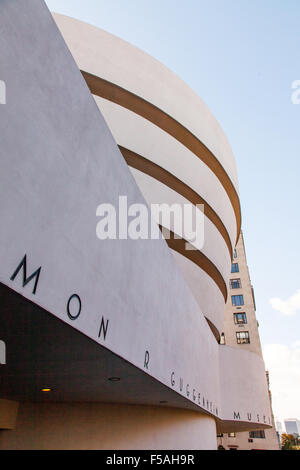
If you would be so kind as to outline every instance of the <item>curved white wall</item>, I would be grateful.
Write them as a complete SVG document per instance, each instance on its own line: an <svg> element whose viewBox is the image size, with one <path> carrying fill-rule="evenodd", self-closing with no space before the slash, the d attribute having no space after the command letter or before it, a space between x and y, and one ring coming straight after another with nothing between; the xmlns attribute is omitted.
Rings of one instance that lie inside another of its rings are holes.
<svg viewBox="0 0 300 470"><path fill-rule="evenodd" d="M149 55L125 41L105 31L77 20L55 14L55 19L76 61L81 68L86 71L118 85L138 95L167 113L187 128L207 146L218 159L229 175L236 188L238 188L236 165L229 143L220 126L208 108L195 92L184 82L166 67Z"/></svg>
<svg viewBox="0 0 300 470"><path fill-rule="evenodd" d="M183 126L188 129L203 143L209 148L222 165L237 189L237 179L235 162L227 140L214 117L195 92L167 68L145 53L116 37L97 28L63 16L55 15L55 19L80 69L117 85L145 100L171 116ZM230 199L219 176L206 164L184 145L166 132L161 127L120 105L96 96L96 101L108 124L118 144L164 169L198 194L214 210L219 222L204 216L204 244L193 244L213 264L205 275L210 275L214 285L206 283L209 294L201 302L204 315L211 321L220 332L223 316L220 306L215 312L214 300L216 283L222 286L225 307L226 287L230 270L231 254L237 235L237 225L236 214ZM190 203L181 193L134 168L132 173L148 203L177 203L181 204ZM185 270L185 278L195 293L195 276L191 274L191 270ZM182 233L175 232L185 238ZM222 280L217 281L221 274ZM223 229L218 225L223 223Z"/></svg>
<svg viewBox="0 0 300 470"><path fill-rule="evenodd" d="M228 266L231 262L227 246L223 238L212 222L204 215L204 239L200 235L198 240L190 243L198 249L213 262L222 275L225 280L228 275ZM175 191L148 175L136 169L131 169L132 173L146 200L150 204L160 204L165 203L169 205L178 204L182 207L186 204L190 204L189 201ZM184 228L180 224L174 225L172 224L164 227L171 230L184 239Z"/></svg>
<svg viewBox="0 0 300 470"><path fill-rule="evenodd" d="M82 402L112 400L119 405L120 401L147 405L167 402L169 407L195 410L210 416L209 433L215 432L214 422L247 423L249 408L256 416L252 424L260 423L261 415L269 417L268 394L262 360L258 356L225 349L217 343L202 312L220 308L213 300L215 289L213 282L206 282L207 296L203 296L203 311L193 295L174 256L164 240L132 239L99 240L96 235L97 209L102 202L117 206L120 195L125 194L130 204L145 204L145 200L116 144L44 2L29 1L25 2L0 2L0 21L1 31L0 64L4 80L9 84L11 97L0 115L1 124L5 131L2 137L0 183L0 211L3 228L0 232L0 273L1 295L6 313L0 319L9 357L4 370L6 399L39 402L44 380L54 383L49 400L56 403L78 401ZM222 268L225 248L212 232L206 253ZM73 24L75 46L90 40L90 28L68 19L67 23ZM89 53L95 62L108 67L107 59L117 59L106 50L106 62L101 60L103 44L90 44ZM136 63L136 49L125 46L133 55L131 64ZM76 311L70 312L70 301L75 298ZM34 273L42 273L33 288ZM25 328L14 328L18 318ZM51 347L45 348L51 331ZM112 390L111 385L119 384L120 388ZM186 98L189 92L182 90L182 96ZM163 184L154 191L164 191ZM244 375L245 365L249 368L249 373ZM229 387L236 384L235 394ZM159 72L155 61L153 72ZM160 197L171 197L168 191ZM162 71L162 78L171 73ZM203 110L203 119L209 116ZM105 334L102 325L107 325Z"/></svg>
<svg viewBox="0 0 300 470"><path fill-rule="evenodd" d="M224 308L224 298L220 290L214 281L201 269L194 263L179 253L172 250L173 255L192 291L194 296L197 301L204 316L208 318L215 326L219 332L222 331Z"/></svg>
<svg viewBox="0 0 300 470"><path fill-rule="evenodd" d="M136 114L116 104L95 95L95 99L118 144L144 157L160 166L175 176L201 196L211 206L221 219L227 230L231 240L232 246L234 246L237 236L237 230L235 216L233 209L225 190L216 176L203 162L181 143L152 123Z"/></svg>
<svg viewBox="0 0 300 470"><path fill-rule="evenodd" d="M235 403L235 414L239 413L238 421L254 422L262 424L272 425L271 418L272 414L267 389L267 382L264 361L259 355L246 350L242 350L232 347L219 345L220 385L221 390L222 416L222 420L233 420L232 412L232 408L229 404L231 400ZM249 400L250 397L257 397L257 400Z"/></svg>
<svg viewBox="0 0 300 470"><path fill-rule="evenodd" d="M142 51L114 36L97 28L67 17L55 15L55 19L80 69L113 83L142 98L166 113L194 134L201 142L205 144L219 161L236 188L238 187L235 160L225 135L210 111L193 90L163 65ZM211 207L223 223L229 235L233 249L237 235L237 216L229 196L219 178L209 167L180 142L152 122L119 105L102 98L95 96L96 101L119 145L136 153L166 170L200 195ZM258 373L260 394L254 406L258 423L258 415L270 415L263 362L260 357L243 351L241 356L237 350L217 345L206 337L208 350L212 363L219 357L219 380L222 419L234 422L240 419L247 421L249 407L249 396L255 395L255 369ZM221 331L225 302L220 289L210 275L186 257L172 250L173 255L198 303L203 314ZM205 216L204 245L197 247L220 272L225 283L227 283L231 264L230 254L224 238L214 223ZM188 203L187 199L176 191L152 177L136 169L130 170L148 203ZM246 363L250 373L245 377L243 372ZM176 337L178 332L174 323L172 337ZM233 404L237 411L241 418L235 418ZM178 388L178 379L173 386ZM212 383L217 379L211 375ZM214 406L214 415L218 415ZM235 385L234 392L231 384Z"/></svg>
<svg viewBox="0 0 300 470"><path fill-rule="evenodd" d="M21 449L32 450L36 449L47 450L152 450L216 450L216 424L213 418L196 412L171 408L101 404L21 404L16 428L13 433L9 431L1 431L0 436L0 449L12 450Z"/></svg>

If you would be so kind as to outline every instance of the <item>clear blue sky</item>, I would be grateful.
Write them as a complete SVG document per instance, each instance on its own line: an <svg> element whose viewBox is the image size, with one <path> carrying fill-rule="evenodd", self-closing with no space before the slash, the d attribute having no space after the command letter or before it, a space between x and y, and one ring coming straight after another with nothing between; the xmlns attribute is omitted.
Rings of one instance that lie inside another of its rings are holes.
<svg viewBox="0 0 300 470"><path fill-rule="evenodd" d="M299 342L295 350L295 343L300 341L300 310L294 315L288 316L272 309L269 299L276 296L284 300L300 289L300 253L298 246L300 239L299 209L300 193L299 175L300 171L300 105L293 105L291 101L291 83L300 78L300 0L66 0L48 0L47 4L51 10L72 16L100 27L134 44L159 60L176 73L194 89L210 108L222 126L231 144L237 161L243 219L243 227L249 268L255 291L260 332L263 345L278 344L286 346L300 358ZM300 407L295 412L300 419Z"/></svg>

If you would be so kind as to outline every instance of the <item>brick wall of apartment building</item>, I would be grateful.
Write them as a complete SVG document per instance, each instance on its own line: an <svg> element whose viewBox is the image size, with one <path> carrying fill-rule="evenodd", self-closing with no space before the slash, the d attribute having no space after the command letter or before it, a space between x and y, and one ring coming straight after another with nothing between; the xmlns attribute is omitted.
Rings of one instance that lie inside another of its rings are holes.
<svg viewBox="0 0 300 470"><path fill-rule="evenodd" d="M228 300L226 305L223 330L221 341L230 346L240 348L246 349L262 356L262 351L258 328L260 328L256 316L256 309L254 291L251 282L247 262L243 234L241 233L233 258L232 271L230 275ZM223 446L226 450L230 449L245 450L258 449L279 450L279 443L274 422L274 417L272 416L273 427L264 431L251 434L247 432L220 435L218 438L218 444ZM268 380L268 373L265 379ZM270 393L270 402L271 400L271 391Z"/></svg>

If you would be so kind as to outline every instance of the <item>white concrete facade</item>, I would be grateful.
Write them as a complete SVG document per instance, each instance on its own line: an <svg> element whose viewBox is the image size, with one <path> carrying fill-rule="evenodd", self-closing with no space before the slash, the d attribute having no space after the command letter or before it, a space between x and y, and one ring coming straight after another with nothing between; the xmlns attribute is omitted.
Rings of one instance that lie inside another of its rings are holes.
<svg viewBox="0 0 300 470"><path fill-rule="evenodd" d="M5 385L0 398L21 403L15 430L1 435L0 448L52 448L58 445L55 435L50 438L42 422L50 422L56 436L71 423L84 424L88 434L93 426L90 408L93 402L97 416L114 415L109 433L110 441L96 443L99 448L207 448L216 448L216 430L266 428L272 424L263 360L258 354L220 345L217 340L222 325L231 257L240 224L235 161L226 138L212 114L192 90L161 64L136 48L109 34L73 19L54 15L65 42L44 3L38 0L28 0L25 10L20 2L0 2L0 63L11 100L1 109L0 122L2 135L0 185L0 214L4 229L0 233L0 285L2 300L1 330L7 349L7 362L0 370ZM126 195L130 203L181 202L197 196L205 201L205 244L197 247L191 258L175 244L169 247L165 240L99 240L96 236L96 209L101 202L117 206L120 195ZM79 70L93 75L92 80L118 93L122 106L97 97L95 102ZM132 431L138 421L141 430L151 428L151 436L139 443L139 436L130 434L125 443L116 438L126 421ZM146 162L144 169L128 168L118 145L140 162ZM34 428L26 424L32 413L38 413L40 420ZM97 435L103 434L103 420L98 420ZM150 406L157 418L149 424ZM52 391L45 397L40 390L48 386ZM73 416L71 403L81 403ZM61 441L60 446L69 448L69 442ZM120 411L120 420L115 419L117 406ZM137 107L135 113L124 105ZM77 440L75 446L88 445ZM246 378L243 372L246 363L248 372ZM58 417L67 416L66 424ZM171 129L163 128L166 121Z"/></svg>
<svg viewBox="0 0 300 470"><path fill-rule="evenodd" d="M116 449L121 450L163 450L167 449L178 450L186 449L195 450L216 450L215 442L216 426L215 420L208 416L201 416L196 412L177 409L114 404L101 404L93 403L89 404L79 403L57 404L25 403L20 406L17 426L14 430L0 433L0 449L25 449L33 450L38 448L42 450L95 450L99 449L112 450Z"/></svg>

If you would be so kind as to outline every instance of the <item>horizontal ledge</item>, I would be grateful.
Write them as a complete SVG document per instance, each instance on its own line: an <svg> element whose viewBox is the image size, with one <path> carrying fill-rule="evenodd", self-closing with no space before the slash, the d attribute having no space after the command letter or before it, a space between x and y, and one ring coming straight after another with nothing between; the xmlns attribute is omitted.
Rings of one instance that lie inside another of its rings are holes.
<svg viewBox="0 0 300 470"><path fill-rule="evenodd" d="M142 156L126 148L119 146L120 150L129 166L142 172L150 176L168 187L184 197L195 205L200 204L204 205L204 213L215 226L223 238L229 251L230 259L233 257L233 251L229 235L221 219L208 203L196 192L172 174L163 168Z"/></svg>
<svg viewBox="0 0 300 470"><path fill-rule="evenodd" d="M239 237L241 226L241 211L239 198L232 182L222 165L209 149L193 134L181 124L169 115L154 105L135 94L111 82L85 71L81 72L92 94L108 100L117 104L137 114L151 122L157 126L177 140L204 162L216 176L226 191L235 213L237 226L237 242Z"/></svg>
<svg viewBox="0 0 300 470"><path fill-rule="evenodd" d="M167 232L169 236L165 239L169 247L194 263L204 271L216 284L220 290L223 296L226 304L228 295L227 288L226 284L220 272L217 268L200 250L196 249L186 250L186 244L190 244L187 241L181 238L176 234L176 239L174 233L167 228L160 226L160 228L163 234Z"/></svg>
<svg viewBox="0 0 300 470"><path fill-rule="evenodd" d="M220 343L220 334L217 328L212 322L213 321L209 320L205 315L205 318L215 338L218 343Z"/></svg>

